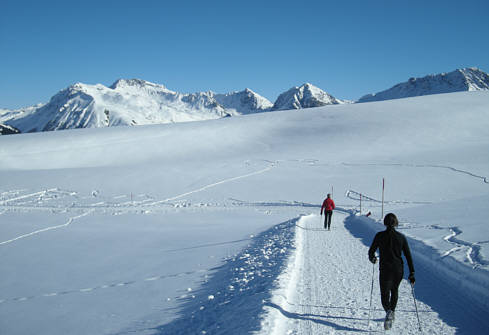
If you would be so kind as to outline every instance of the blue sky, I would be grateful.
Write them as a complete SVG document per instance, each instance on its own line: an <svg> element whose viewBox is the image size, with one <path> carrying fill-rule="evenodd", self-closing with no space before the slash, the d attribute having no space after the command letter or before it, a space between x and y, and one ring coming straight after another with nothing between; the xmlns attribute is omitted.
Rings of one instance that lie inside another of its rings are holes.
<svg viewBox="0 0 489 335"><path fill-rule="evenodd" d="M3 0L0 5L0 108L18 108L49 100L58 91L76 82L110 85L118 78L139 78L162 84L173 90L185 93L210 90L220 93L250 88L273 102L281 92L309 81L338 98L354 100L365 94L387 89L399 82L433 73L449 72L457 68L474 66L489 72L489 0L442 1L351 0L335 1L184 1L39 1Z"/></svg>

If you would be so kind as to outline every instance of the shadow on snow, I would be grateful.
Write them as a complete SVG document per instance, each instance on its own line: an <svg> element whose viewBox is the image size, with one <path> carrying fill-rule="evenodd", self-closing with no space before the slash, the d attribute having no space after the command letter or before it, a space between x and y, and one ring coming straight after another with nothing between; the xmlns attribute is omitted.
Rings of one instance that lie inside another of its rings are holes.
<svg viewBox="0 0 489 335"><path fill-rule="evenodd" d="M154 328L156 334L247 334L253 331L259 330L261 326L259 317L274 287L276 278L282 271L293 248L295 228L298 217L275 226L252 239L247 247L239 254L229 259L221 266L213 269L213 273L192 296L186 298L179 312L180 317L170 323Z"/></svg>
<svg viewBox="0 0 489 335"><path fill-rule="evenodd" d="M339 331L367 332L365 330L342 326L327 320L325 319L338 319L361 320L365 320L363 319L354 318L348 317L340 317L325 315L307 314L303 314L292 312L287 311L282 307L276 304L269 302L268 301L265 305L272 308L277 309L281 314L290 319L294 319L310 321L319 324L331 327Z"/></svg>
<svg viewBox="0 0 489 335"><path fill-rule="evenodd" d="M417 240L407 237L413 257L416 274L416 298L428 305L449 325L457 328L457 334L481 334L486 332L489 327L489 314L482 301L468 291L468 285L474 285L473 281L465 275L455 271L464 265L455 264L456 261L449 258L442 258L436 250ZM364 216L357 216L349 212L349 216L345 220L345 227L350 231L352 235L360 239L366 246L370 245L376 233L385 229L382 224ZM478 269L467 269L462 272L473 271L474 278L478 280L478 276L483 276ZM410 306L398 306L402 308L414 312L414 303ZM423 311L419 311L420 315L421 327L423 324ZM407 266L404 272L406 278L408 271ZM365 255L366 262L369 256ZM408 285L404 282L400 285Z"/></svg>

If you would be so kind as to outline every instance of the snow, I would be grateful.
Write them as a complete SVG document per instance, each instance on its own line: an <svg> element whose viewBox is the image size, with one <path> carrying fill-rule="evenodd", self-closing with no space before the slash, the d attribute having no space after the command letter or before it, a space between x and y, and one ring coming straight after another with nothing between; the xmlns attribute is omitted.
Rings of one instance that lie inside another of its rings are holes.
<svg viewBox="0 0 489 335"><path fill-rule="evenodd" d="M59 92L46 105L40 105L16 111L0 110L0 120L16 127L23 132L33 132L59 130L78 128L96 128L112 126L162 124L167 123L197 121L220 118L233 115L240 115L267 111L272 107L272 103L249 89L239 92L224 94L216 94L212 92L204 92L189 94L184 94L172 91L161 85L138 79L119 79L109 87L100 84L92 85L77 83Z"/></svg>
<svg viewBox="0 0 489 335"><path fill-rule="evenodd" d="M422 78L411 78L406 82L400 83L389 89L373 94L366 95L360 98L357 102L365 102L378 101L434 94L448 93L462 91L468 91L489 90L489 75L477 68L465 68L458 69L449 73L443 73L435 75L429 75Z"/></svg>
<svg viewBox="0 0 489 335"><path fill-rule="evenodd" d="M335 104L342 104L346 101L339 100L317 87L309 83L306 83L299 87L294 87L279 95L273 106L272 110L281 110L298 109L316 107Z"/></svg>
<svg viewBox="0 0 489 335"><path fill-rule="evenodd" d="M263 322L263 327L260 334L301 334L350 333L380 330L383 326L384 312L376 295L371 308L370 297L373 278L374 289L378 290L378 265L374 266L365 260L368 249L342 222L349 217L338 211L333 215L331 231L324 230L322 220L317 214L302 217L295 228L296 232L296 248L300 250L289 264L287 274L279 278L280 286L274 293L271 301L265 304L268 313ZM419 334L410 286L406 279L400 287L400 300L398 304L403 310L398 309L396 318L392 332L407 334ZM442 321L436 312L420 301L418 309L422 316L425 334L455 334L457 330Z"/></svg>
<svg viewBox="0 0 489 335"><path fill-rule="evenodd" d="M267 99L261 96L250 89L246 89L240 92L234 92L226 94L215 94L214 97L222 106L229 110L234 109L238 114L243 115L255 113L260 112L265 112L270 110L274 105Z"/></svg>
<svg viewBox="0 0 489 335"><path fill-rule="evenodd" d="M319 107L329 105L354 103L353 101L338 99L310 83L306 83L299 87L294 87L279 95L274 104L250 89L221 94L210 91L187 94L171 91L163 85L150 82L140 79L119 79L108 87L101 84L91 85L77 83L59 92L47 103L11 111L0 108L0 123L12 126L24 133L82 128L100 128L114 126L130 126L198 121L273 111ZM377 101L435 94L468 91L489 90L489 75L476 68L462 68L452 72L426 76L422 78L411 78L406 82L398 84L390 89L360 98L357 102Z"/></svg>
<svg viewBox="0 0 489 335"><path fill-rule="evenodd" d="M443 94L362 104L333 105L296 111L281 111L187 123L71 130L0 137L0 268L0 331L6 334L230 334L313 334L382 331L382 316L376 272L371 317L369 311L372 266L367 259L366 251L376 231L380 230L382 177L386 182L384 213L395 212L400 220L399 230L409 238L416 270L416 294L423 332L435 334L481 334L488 328L487 307L489 284L487 209L489 197L489 158L486 154L489 144L489 93L484 91ZM391 333L416 333L417 323L409 285L403 281L396 319ZM333 215L333 231L323 232L318 215L322 201L333 186L333 197L339 208ZM373 212L369 218L359 214L359 193L362 197L362 213Z"/></svg>

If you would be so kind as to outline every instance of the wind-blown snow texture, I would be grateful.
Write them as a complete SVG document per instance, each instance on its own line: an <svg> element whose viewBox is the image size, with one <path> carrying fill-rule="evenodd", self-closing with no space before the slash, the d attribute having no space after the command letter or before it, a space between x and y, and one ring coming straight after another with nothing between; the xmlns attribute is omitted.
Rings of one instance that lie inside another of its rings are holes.
<svg viewBox="0 0 489 335"><path fill-rule="evenodd" d="M360 98L357 102L365 102L404 98L425 95L456 92L461 91L466 91L489 90L489 75L486 73L476 68L465 68L463 69L458 69L452 72L426 76L421 78L411 78L406 82L400 83L387 90L372 94L366 95Z"/></svg>
<svg viewBox="0 0 489 335"><path fill-rule="evenodd" d="M2 136L0 140L0 269L0 332L7 334L275 334L345 334L383 331L379 292L375 281L371 314L369 308L372 268L365 251L380 228L382 177L386 180L385 211L398 214L401 230L409 239L416 270L416 291L421 324L427 334L475 334L488 329L489 273L489 230L487 224L489 161L489 92L464 92L361 104L347 104L272 113L263 113L198 122L131 127L112 127ZM404 281L392 334L416 333L417 322L409 287ZM318 210L327 192L332 192L337 205L332 232L323 232ZM362 193L362 213L373 212L369 219L359 214Z"/></svg>

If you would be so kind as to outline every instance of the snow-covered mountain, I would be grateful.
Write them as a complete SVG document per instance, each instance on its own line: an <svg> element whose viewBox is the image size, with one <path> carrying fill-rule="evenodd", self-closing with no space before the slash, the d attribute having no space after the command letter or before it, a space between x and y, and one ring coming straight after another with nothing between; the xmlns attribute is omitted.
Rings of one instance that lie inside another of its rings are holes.
<svg viewBox="0 0 489 335"><path fill-rule="evenodd" d="M279 95L272 108L272 110L283 110L298 109L314 107L319 107L334 104L342 104L347 101L337 99L319 88L309 83L306 83L299 87L294 87Z"/></svg>
<svg viewBox="0 0 489 335"><path fill-rule="evenodd" d="M452 72L426 76L421 78L411 78L406 82L400 83L387 90L382 91L374 94L369 94L360 98L357 102L365 102L386 100L442 93L449 93L461 91L468 91L489 90L489 75L477 68L465 68L459 69Z"/></svg>
<svg viewBox="0 0 489 335"><path fill-rule="evenodd" d="M119 79L110 88L100 84L92 85L77 83L59 92L46 105L19 113L12 118L8 120L8 124L18 128L23 132L32 132L79 128L89 128L125 125L135 125L192 121L220 118L231 114L213 98L213 92L186 94L174 92L161 85L137 79Z"/></svg>
<svg viewBox="0 0 489 335"><path fill-rule="evenodd" d="M259 112L269 111L273 105L269 100L261 96L255 92L249 89L244 90L239 92L234 92L226 94L215 94L214 97L220 105L229 110L235 110L239 114L251 114Z"/></svg>
<svg viewBox="0 0 489 335"><path fill-rule="evenodd" d="M0 114L0 122L6 123L19 129L23 132L33 132L80 128L93 128L111 126L157 124L215 119L232 115L247 114L265 111L271 109L272 103L249 89L239 92L224 94L217 94L213 92L202 92L190 94L184 94L172 91L161 85L138 79L119 79L110 88L100 84L92 85L77 83L59 92L46 104L13 111L3 110Z"/></svg>

